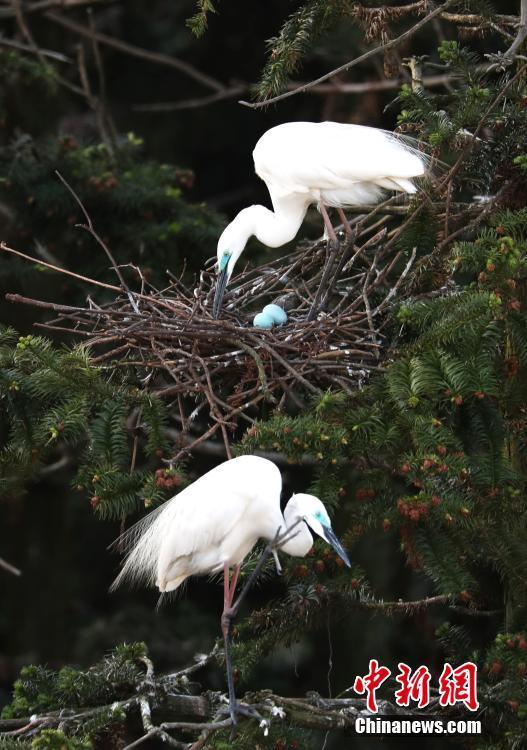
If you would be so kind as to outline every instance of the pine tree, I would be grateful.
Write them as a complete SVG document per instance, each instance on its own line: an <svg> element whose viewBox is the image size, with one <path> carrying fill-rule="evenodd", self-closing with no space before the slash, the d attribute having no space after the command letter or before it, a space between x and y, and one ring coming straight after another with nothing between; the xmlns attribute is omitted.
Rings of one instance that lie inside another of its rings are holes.
<svg viewBox="0 0 527 750"><path fill-rule="evenodd" d="M408 568L427 582L428 597L418 602L382 601L359 564L349 572L320 541L304 560L285 560L281 594L237 624L234 657L241 686L273 649L294 643L324 625L328 617L345 618L358 609L384 616L410 616L441 603L434 640L446 660L476 662L480 671L479 695L486 732L477 747L514 749L524 741L527 712L527 616L525 583L527 358L526 285L527 254L525 73L520 59L502 72L458 41L442 42L434 62L451 78L452 91L436 95L416 85L404 85L397 96L399 129L428 143L438 157L451 163L437 179L438 202L419 196L392 240L402 257L416 247L417 261L403 302L393 303L383 329L385 343L377 372L352 394L334 390L312 399L308 409L264 411L237 445L237 453L281 453L290 465L310 466L310 485L303 488L319 496L342 525L344 543L352 555L361 542L386 538L403 551ZM107 369L99 368L86 348L61 349L45 339L5 332L0 345L3 417L9 429L0 454L3 489L18 492L60 446L74 451L79 468L76 485L90 496L94 511L103 519L117 519L158 503L185 482L184 467L161 463L168 453L167 428L174 406L150 392L141 367L123 357ZM3 719L7 721L36 713L95 707L93 715L83 711L62 728L46 728L37 738L42 747L95 745L128 722L129 699L140 706L144 731L165 739L161 725L150 728L150 707L162 708L169 680L153 685L143 673L153 669L143 644L120 648L90 670L25 667ZM126 143L119 152L125 166L116 178L115 158L104 148L66 148L64 172L93 196L114 197L113 210L122 204L142 211L146 195L132 186L139 178L152 187L160 217L180 200L175 170L136 162L134 143ZM258 92L264 98L281 90L308 50L341 18L359 19L373 40L382 39L406 11L387 8L380 26L368 5L307 1L286 22L273 46ZM23 185L35 188L35 213L23 220L37 225L50 209L65 217L70 199L58 183L53 190L30 153L21 156L20 171L5 188L19 207ZM272 724L268 739L250 722L243 729L236 747L309 747L308 723L301 705L291 708L291 726ZM214 5L201 1L190 27L201 34ZM227 733L219 732L207 739L207 747L225 748ZM481 15L483 27L492 16L481 3L466 6ZM178 698L188 691L188 679L169 686ZM279 699L259 692L253 702ZM451 205L471 203L457 215ZM207 214L206 232L215 230Z"/></svg>

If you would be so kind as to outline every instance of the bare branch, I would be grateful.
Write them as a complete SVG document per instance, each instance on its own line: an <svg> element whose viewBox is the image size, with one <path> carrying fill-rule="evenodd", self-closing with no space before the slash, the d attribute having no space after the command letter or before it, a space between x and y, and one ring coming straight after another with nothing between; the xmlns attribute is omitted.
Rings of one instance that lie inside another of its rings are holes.
<svg viewBox="0 0 527 750"><path fill-rule="evenodd" d="M515 39L507 50L503 53L499 53L499 55L490 55L486 57L497 58L496 62L491 63L488 69L489 71L497 68L504 67L513 62L518 51L527 38L527 0L521 0L520 15L520 19Z"/></svg>
<svg viewBox="0 0 527 750"><path fill-rule="evenodd" d="M13 10L19 30L26 41L29 49L45 67L49 68L46 57L37 44L27 23L26 22L22 8L21 0L11 0ZM59 75L55 74L58 82L67 89L78 94L84 95L84 91Z"/></svg>
<svg viewBox="0 0 527 750"><path fill-rule="evenodd" d="M335 80L325 84L321 84L309 89L306 93L325 96L329 94L337 96L341 95L358 94L376 91L384 91L397 90L407 80L402 78L363 82L346 82ZM145 104L138 104L134 106L134 111L151 112L167 112L198 108L210 105L226 99L233 98L246 92L250 86L245 84L237 87L232 87L216 94L173 102L160 102ZM444 74L432 76L423 76L422 83L424 87L429 88L448 85L456 79L455 75ZM287 87L288 91L294 91L305 86L304 82L292 82Z"/></svg>
<svg viewBox="0 0 527 750"><path fill-rule="evenodd" d="M128 295L131 305L135 312L139 312L132 293L128 286L116 261L107 245L96 231L94 227L90 216L78 195L57 169L55 173L63 184L73 197L81 209L86 219L87 224L77 224L76 226L88 232L96 241L106 254L120 282L122 290ZM89 84L86 77L85 82L89 92ZM91 96L90 92L88 98Z"/></svg>
<svg viewBox="0 0 527 750"><path fill-rule="evenodd" d="M33 263L70 276L78 280L117 292L121 292L120 288L114 285L104 283L67 270L61 267L56 266L23 253L10 247L4 242L0 242L0 251L4 251L22 258Z"/></svg>
<svg viewBox="0 0 527 750"><path fill-rule="evenodd" d="M22 576L22 571L13 565L2 558L0 558L0 568L16 576Z"/></svg>
<svg viewBox="0 0 527 750"><path fill-rule="evenodd" d="M217 92L223 91L225 87L217 80L201 72L189 64L175 57L143 49L101 32L97 32L79 23L54 12L45 12L45 17L51 21L91 40L95 39L102 44L115 49L125 54L160 65L173 68L195 80L205 87Z"/></svg>
<svg viewBox="0 0 527 750"><path fill-rule="evenodd" d="M65 9L96 5L108 5L116 1L114 0L40 0L24 6L24 12L27 14L42 12L55 8ZM15 15L13 8L0 8L0 18L9 18Z"/></svg>
<svg viewBox="0 0 527 750"><path fill-rule="evenodd" d="M74 63L72 59L60 53L40 47L36 49L34 46L0 36L0 46L4 46L30 53L39 55L60 62L71 64Z"/></svg>
<svg viewBox="0 0 527 750"><path fill-rule="evenodd" d="M247 84L223 89L222 90L204 97L198 97L177 102L160 102L148 104L141 104L135 105L133 109L137 111L152 112L164 112L197 108L210 105L226 99L234 98L246 92L248 88Z"/></svg>

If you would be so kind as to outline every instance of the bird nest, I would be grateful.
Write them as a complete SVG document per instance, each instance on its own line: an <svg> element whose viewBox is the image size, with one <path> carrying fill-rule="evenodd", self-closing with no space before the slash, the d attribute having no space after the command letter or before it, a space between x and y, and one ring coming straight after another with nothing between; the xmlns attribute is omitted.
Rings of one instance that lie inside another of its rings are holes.
<svg viewBox="0 0 527 750"><path fill-rule="evenodd" d="M218 321L212 315L215 275L214 267L203 271L193 285L169 273L170 283L162 291L151 287L138 268L133 267L140 281L137 292L125 284L120 269L116 268L122 286L101 285L116 291L113 301L98 305L89 297L86 307L75 307L26 299L18 295L8 295L9 300L51 308L58 316L40 326L63 334L67 332L85 341L91 348L94 362L100 366L137 368L143 381L152 391L176 403L182 438L177 458L217 433L222 436L229 454L229 438L240 422L253 422L266 402L283 409L304 407L306 397L321 394L329 388L351 392L366 381L371 371L379 368L387 313L412 266L415 251L409 259L397 250L385 218L355 223L355 236L347 240L342 234L339 246L331 251L323 241L298 246L292 253L255 268L248 265L233 277ZM271 330L256 329L252 323L254 315L271 301L287 310L288 322Z"/></svg>

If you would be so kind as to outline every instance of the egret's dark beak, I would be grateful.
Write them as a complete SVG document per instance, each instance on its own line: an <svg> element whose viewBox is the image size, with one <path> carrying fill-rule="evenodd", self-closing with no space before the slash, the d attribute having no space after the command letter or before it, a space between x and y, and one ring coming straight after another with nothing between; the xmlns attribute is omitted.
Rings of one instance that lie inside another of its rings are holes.
<svg viewBox="0 0 527 750"><path fill-rule="evenodd" d="M352 567L348 556L342 545L330 526L323 525L324 537L348 567Z"/></svg>
<svg viewBox="0 0 527 750"><path fill-rule="evenodd" d="M215 293L213 304L213 317L217 320L226 288L228 279L227 265L224 269L219 271L217 278Z"/></svg>

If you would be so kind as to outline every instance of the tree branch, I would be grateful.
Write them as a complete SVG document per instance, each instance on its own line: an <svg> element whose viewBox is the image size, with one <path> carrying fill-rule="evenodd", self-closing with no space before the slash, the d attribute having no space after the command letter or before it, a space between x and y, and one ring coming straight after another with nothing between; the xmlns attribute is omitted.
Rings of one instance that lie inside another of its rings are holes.
<svg viewBox="0 0 527 750"><path fill-rule="evenodd" d="M0 568L16 576L22 576L22 571L8 562L2 558L0 558Z"/></svg>
<svg viewBox="0 0 527 750"><path fill-rule="evenodd" d="M193 79L205 87L217 92L225 90L223 84L215 79L199 71L189 64L175 57L152 51L146 50L101 32L94 31L88 27L54 12L47 12L43 15L51 21L91 40L95 40L122 53L160 65L173 68Z"/></svg>
<svg viewBox="0 0 527 750"><path fill-rule="evenodd" d="M40 55L56 61L70 64L73 62L72 59L60 53L40 47L36 48L34 46L10 39L0 36L0 46L6 46L20 51L27 52Z"/></svg>
<svg viewBox="0 0 527 750"><path fill-rule="evenodd" d="M173 102L159 102L143 104L138 104L133 107L134 111L149 112L167 112L198 108L210 105L226 99L234 98L246 92L250 86L246 84L229 88L223 91L203 97L199 97ZM402 78L363 82L346 82L334 81L311 88L306 92L315 95L341 95L365 93L375 91L386 91L398 89L407 80ZM422 82L425 87L430 88L446 85L455 80L456 76L445 74L432 76L425 76ZM293 91L308 85L307 83L293 82L288 85L288 91Z"/></svg>
<svg viewBox="0 0 527 750"><path fill-rule="evenodd" d="M305 92L329 79L333 76L348 70L383 51L394 48L402 42L411 37L425 25L448 9L456 0L445 0L447 1L431 12L411 27L398 36L368 51L351 61L308 83L289 91L261 102L252 103L242 100L238 103L253 109L258 109L288 98L298 93Z"/></svg>
<svg viewBox="0 0 527 750"><path fill-rule="evenodd" d="M24 13L29 14L46 11L53 8L59 8L63 9L76 8L84 6L101 5L108 5L116 1L114 0L40 0L24 7ZM13 7L0 8L0 18L6 18L13 17L15 14Z"/></svg>
<svg viewBox="0 0 527 750"><path fill-rule="evenodd" d="M4 251L22 258L33 263L72 277L80 281L86 282L91 284L120 293L122 290L117 286L100 282L96 280L73 272L30 256L10 247L4 242L0 242L0 251ZM14 298L19 296L17 295L12 295L13 299L12 301L19 301Z"/></svg>

